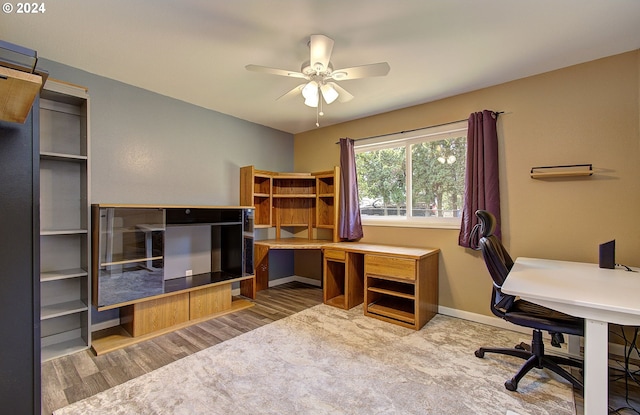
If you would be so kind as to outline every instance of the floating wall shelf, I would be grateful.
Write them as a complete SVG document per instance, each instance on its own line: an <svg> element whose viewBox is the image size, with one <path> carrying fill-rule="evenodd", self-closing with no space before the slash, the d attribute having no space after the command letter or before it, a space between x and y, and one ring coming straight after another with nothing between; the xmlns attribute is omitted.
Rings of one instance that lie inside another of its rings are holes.
<svg viewBox="0 0 640 415"><path fill-rule="evenodd" d="M592 164L578 164L576 165L543 166L531 168L530 174L533 179L556 178L572 177L587 176L591 176L593 173Z"/></svg>

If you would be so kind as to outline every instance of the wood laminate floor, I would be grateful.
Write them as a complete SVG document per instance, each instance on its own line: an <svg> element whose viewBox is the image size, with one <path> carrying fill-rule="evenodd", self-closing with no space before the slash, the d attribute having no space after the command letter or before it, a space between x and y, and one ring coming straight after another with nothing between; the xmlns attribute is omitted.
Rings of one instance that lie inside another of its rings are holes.
<svg viewBox="0 0 640 415"><path fill-rule="evenodd" d="M211 346L316 305L322 303L322 289L301 283L292 282L258 292L254 307L231 314L212 319L165 335L100 356L95 356L90 350L48 361L42 364L42 414L50 414L55 410L132 379ZM619 382L609 389L617 407L626 405L624 387ZM581 391L574 391L577 415L583 415ZM634 388L631 393L631 402L636 408L640 408L640 401L638 389ZM619 414L637 414L637 411L623 410Z"/></svg>

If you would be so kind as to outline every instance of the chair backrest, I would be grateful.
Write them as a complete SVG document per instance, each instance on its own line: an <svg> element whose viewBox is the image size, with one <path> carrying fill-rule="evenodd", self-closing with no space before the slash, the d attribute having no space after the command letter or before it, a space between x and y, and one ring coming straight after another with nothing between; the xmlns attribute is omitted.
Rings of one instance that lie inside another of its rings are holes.
<svg viewBox="0 0 640 415"><path fill-rule="evenodd" d="M514 263L508 252L502 244L499 238L493 234L496 227L496 220L493 214L487 211L479 210L475 213L480 222L473 228L472 235L479 236L478 245L478 249L482 251L483 257L488 270L493 280L492 311L494 314L501 317L512 306L515 296L501 293L501 288L508 275Z"/></svg>

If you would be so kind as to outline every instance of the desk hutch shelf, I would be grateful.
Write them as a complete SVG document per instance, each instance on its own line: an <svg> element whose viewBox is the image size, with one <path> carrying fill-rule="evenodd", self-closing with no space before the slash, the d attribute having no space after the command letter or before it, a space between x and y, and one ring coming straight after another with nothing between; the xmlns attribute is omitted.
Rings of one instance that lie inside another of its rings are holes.
<svg viewBox="0 0 640 415"><path fill-rule="evenodd" d="M339 190L339 167L335 166L333 170L307 173L283 173L256 169L253 165L240 168L240 205L251 205L255 207L255 228L266 228L275 227L277 238L280 238L282 227L303 228L308 229L308 239L314 239L313 229L328 229L331 233L330 240L336 243L339 239L337 233Z"/></svg>
<svg viewBox="0 0 640 415"><path fill-rule="evenodd" d="M282 228L293 232L307 233L307 239L329 242L338 242L339 184L340 172L337 166L331 170L306 173L287 173L259 170L252 166L245 166L240 169L240 204L255 206L255 228L275 228L277 240L282 237ZM257 244L254 256L257 290L268 289L268 245Z"/></svg>

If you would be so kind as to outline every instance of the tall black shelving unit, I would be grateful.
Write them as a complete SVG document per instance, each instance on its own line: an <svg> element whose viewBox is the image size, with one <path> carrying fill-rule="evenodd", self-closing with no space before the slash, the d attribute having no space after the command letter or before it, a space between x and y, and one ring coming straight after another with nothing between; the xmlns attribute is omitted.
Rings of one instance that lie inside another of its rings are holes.
<svg viewBox="0 0 640 415"><path fill-rule="evenodd" d="M32 110L24 124L0 121L0 340L0 414L41 414L40 323L39 240L39 112ZM33 107L38 107L38 97Z"/></svg>
<svg viewBox="0 0 640 415"><path fill-rule="evenodd" d="M0 40L0 96L2 103L0 107L0 414L41 414L40 277L40 176L39 131L40 127L39 92L47 74L36 69L38 55L35 51Z"/></svg>

